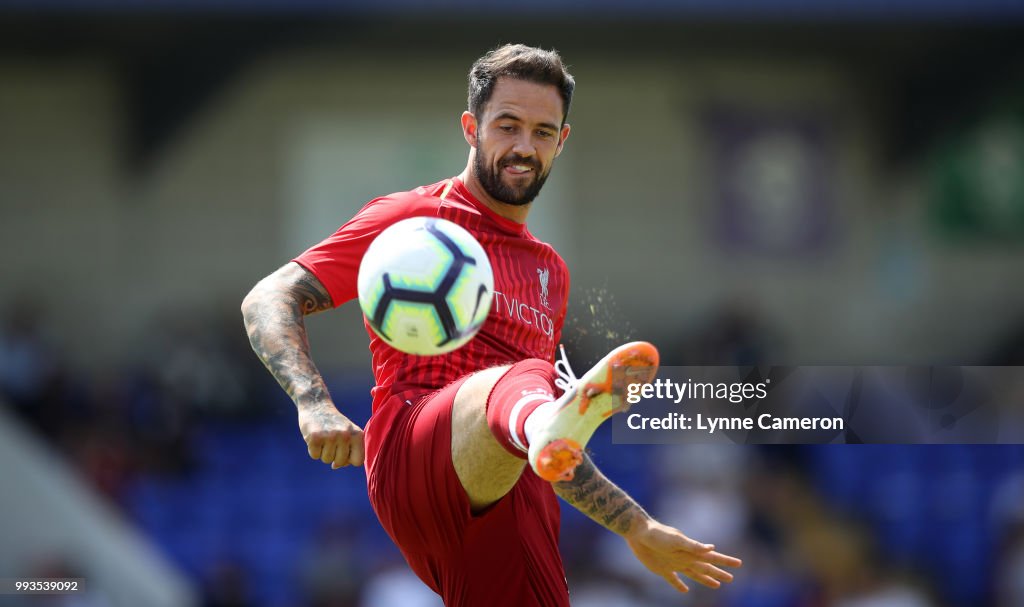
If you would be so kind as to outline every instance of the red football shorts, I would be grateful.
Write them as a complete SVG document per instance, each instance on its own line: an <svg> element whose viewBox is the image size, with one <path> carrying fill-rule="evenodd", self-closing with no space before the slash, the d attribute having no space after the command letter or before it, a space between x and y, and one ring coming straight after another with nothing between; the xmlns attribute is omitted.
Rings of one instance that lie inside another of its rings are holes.
<svg viewBox="0 0 1024 607"><path fill-rule="evenodd" d="M368 497L381 523L416 574L444 600L446 607L569 607L568 592L558 547L559 505L550 484L537 477L528 466L511 492L485 511L474 516L470 510L468 499L453 467L451 455L452 409L454 398L465 377L434 393L393 395L377 409L366 428Z"/></svg>

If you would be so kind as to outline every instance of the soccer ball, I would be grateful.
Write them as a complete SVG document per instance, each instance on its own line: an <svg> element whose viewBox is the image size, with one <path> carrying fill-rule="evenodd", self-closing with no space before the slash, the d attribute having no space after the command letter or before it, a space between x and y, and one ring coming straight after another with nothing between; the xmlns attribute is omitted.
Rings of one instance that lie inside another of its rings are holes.
<svg viewBox="0 0 1024 607"><path fill-rule="evenodd" d="M489 312L493 296L493 274L489 260L483 248L469 232L450 221L433 217L416 217L397 222L381 232L371 244L362 259L358 275L358 295L361 308L371 328L388 344L405 353L428 356L448 353L467 343L481 327Z"/></svg>

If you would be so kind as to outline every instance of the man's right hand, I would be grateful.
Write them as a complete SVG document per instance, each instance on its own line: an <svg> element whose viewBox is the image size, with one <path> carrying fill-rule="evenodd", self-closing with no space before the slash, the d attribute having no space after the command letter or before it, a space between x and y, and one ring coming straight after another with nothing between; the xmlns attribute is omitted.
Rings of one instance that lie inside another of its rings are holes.
<svg viewBox="0 0 1024 607"><path fill-rule="evenodd" d="M364 462L363 431L338 411L330 399L327 388L311 357L304 322L304 316L333 308L333 302L328 291L314 275L297 263L290 262L258 283L245 298L241 307L246 330L253 350L297 406L299 427L311 457L338 468L350 465L361 466Z"/></svg>
<svg viewBox="0 0 1024 607"><path fill-rule="evenodd" d="M300 430L307 445L310 457L331 465L335 469L350 465L361 466L364 462L364 453L363 430L338 411L331 402L299 408L298 421Z"/></svg>

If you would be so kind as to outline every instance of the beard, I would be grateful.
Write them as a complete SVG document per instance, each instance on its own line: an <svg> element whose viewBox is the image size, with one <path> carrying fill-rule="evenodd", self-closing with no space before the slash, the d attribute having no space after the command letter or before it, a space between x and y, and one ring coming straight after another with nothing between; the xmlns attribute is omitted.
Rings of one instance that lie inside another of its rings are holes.
<svg viewBox="0 0 1024 607"><path fill-rule="evenodd" d="M492 170L490 166L484 162L481 142L474 157L473 169L477 178L486 192L494 199L513 206L524 206L530 204L536 198L547 179L549 172L542 174L540 165L535 158L526 158L513 154L501 159L496 170ZM505 166L521 164L532 168L533 180L522 186L511 186L502 181L501 171Z"/></svg>

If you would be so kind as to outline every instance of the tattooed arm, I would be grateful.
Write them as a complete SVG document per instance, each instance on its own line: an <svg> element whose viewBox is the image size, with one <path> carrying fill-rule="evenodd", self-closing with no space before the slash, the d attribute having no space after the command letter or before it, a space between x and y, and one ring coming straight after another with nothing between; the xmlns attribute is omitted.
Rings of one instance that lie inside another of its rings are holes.
<svg viewBox="0 0 1024 607"><path fill-rule="evenodd" d="M589 456L585 455L583 463L577 466L573 480L554 483L553 488L561 498L599 524L623 537L636 556L649 570L663 578L679 591L688 592L689 588L679 577L678 572L708 587L717 588L724 582L730 582L734 577L718 566L738 567L742 564L740 560L714 551L714 546L695 541L678 530L656 521L626 493L609 480L598 470Z"/></svg>
<svg viewBox="0 0 1024 607"><path fill-rule="evenodd" d="M553 483L553 487L557 495L597 523L620 535L626 535L637 526L645 524L652 519L631 497L605 477L595 466L589 455L584 455L584 461L576 468L573 480Z"/></svg>
<svg viewBox="0 0 1024 607"><path fill-rule="evenodd" d="M242 303L243 319L253 350L293 401L298 409L299 426L311 457L338 468L349 465L362 465L364 456L362 430L337 410L320 373L312 359L303 317L334 307L330 295L316 277L293 261L257 283Z"/></svg>

